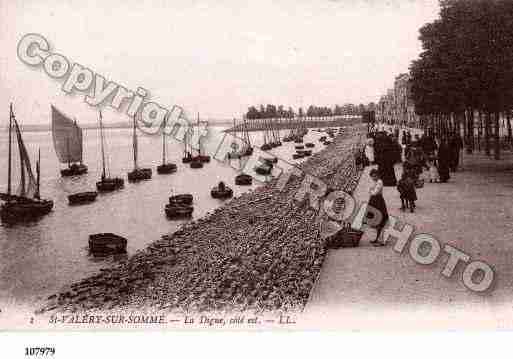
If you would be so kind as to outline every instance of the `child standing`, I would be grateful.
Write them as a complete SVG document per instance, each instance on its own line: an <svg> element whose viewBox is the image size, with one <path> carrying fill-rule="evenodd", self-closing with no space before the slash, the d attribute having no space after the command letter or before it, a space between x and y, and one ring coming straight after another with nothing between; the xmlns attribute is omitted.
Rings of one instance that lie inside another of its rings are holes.
<svg viewBox="0 0 513 359"><path fill-rule="evenodd" d="M429 180L430 182L434 182L436 183L440 181L438 170L436 166L435 159L430 157L427 163L427 164L429 172Z"/></svg>
<svg viewBox="0 0 513 359"><path fill-rule="evenodd" d="M415 207L415 202L417 198L415 186L415 180L412 175L412 171L404 171L401 178L398 183L397 188L400 195L402 205L401 208L403 211L409 208L413 214Z"/></svg>

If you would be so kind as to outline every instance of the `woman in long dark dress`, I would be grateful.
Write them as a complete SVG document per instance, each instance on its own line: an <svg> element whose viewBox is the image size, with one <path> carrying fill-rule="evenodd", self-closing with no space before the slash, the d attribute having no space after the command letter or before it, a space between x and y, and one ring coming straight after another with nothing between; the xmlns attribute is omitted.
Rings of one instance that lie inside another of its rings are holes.
<svg viewBox="0 0 513 359"><path fill-rule="evenodd" d="M445 139L442 139L438 151L438 170L439 174L440 182L443 183L447 182L450 178L450 163L451 157L449 148Z"/></svg>
<svg viewBox="0 0 513 359"><path fill-rule="evenodd" d="M379 239L383 229L388 221L389 217L386 205L384 198L382 194L383 187L383 183L379 176L379 171L375 169L370 171L370 176L373 182L371 187L369 191L370 196L369 200L368 205L379 211L381 214L381 221L375 227L377 232L375 240L371 241L372 244L378 246L382 246L385 244L379 241Z"/></svg>
<svg viewBox="0 0 513 359"><path fill-rule="evenodd" d="M397 180L395 174L394 166L396 162L396 155L393 143L387 142L383 147L381 155L381 159L378 169L384 186L390 186L395 187L397 184Z"/></svg>

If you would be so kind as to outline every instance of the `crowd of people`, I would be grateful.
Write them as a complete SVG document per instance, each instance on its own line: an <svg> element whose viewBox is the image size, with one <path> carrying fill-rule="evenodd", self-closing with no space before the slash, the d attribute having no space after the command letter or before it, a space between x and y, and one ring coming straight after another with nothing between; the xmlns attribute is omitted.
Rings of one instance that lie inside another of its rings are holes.
<svg viewBox="0 0 513 359"><path fill-rule="evenodd" d="M383 218L389 219L385 201L382 195L382 188L388 186L397 187L401 202L401 210L409 210L413 213L416 207L417 195L417 188L423 187L424 183L423 172L427 170L427 177L430 182L445 183L450 180L450 173L458 170L463 142L461 136L457 133L452 133L446 137L437 138L431 133L425 133L420 136L416 133L413 137L409 130L403 130L402 134L397 127L392 131L374 129L368 133L367 141L364 149L365 165L377 165L377 168L373 168L370 173L372 184L369 194L370 195L369 204L380 212ZM380 234L386 223L385 219L376 224L377 234L376 239L370 242L376 245L383 245L379 240ZM395 165L402 163L402 174L398 181L395 172Z"/></svg>

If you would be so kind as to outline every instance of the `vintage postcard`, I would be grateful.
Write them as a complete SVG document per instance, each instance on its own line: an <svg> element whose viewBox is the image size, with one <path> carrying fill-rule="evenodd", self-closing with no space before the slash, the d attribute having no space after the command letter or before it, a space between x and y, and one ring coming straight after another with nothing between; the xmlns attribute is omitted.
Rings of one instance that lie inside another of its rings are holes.
<svg viewBox="0 0 513 359"><path fill-rule="evenodd" d="M104 331L279 331L333 330L355 331L513 330L513 260L513 135L513 0L263 1L149 1L4 0L0 4L0 331ZM26 347L26 356L55 355L53 347Z"/></svg>

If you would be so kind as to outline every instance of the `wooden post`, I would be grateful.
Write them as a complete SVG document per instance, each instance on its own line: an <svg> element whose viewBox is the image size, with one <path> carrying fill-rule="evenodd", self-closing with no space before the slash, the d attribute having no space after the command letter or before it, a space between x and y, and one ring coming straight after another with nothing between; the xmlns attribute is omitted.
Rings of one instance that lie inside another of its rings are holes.
<svg viewBox="0 0 513 359"><path fill-rule="evenodd" d="M485 155L490 156L490 132L491 118L491 114L488 110L486 113L485 120L485 124L484 128L485 132L485 139L484 137L485 143Z"/></svg>

